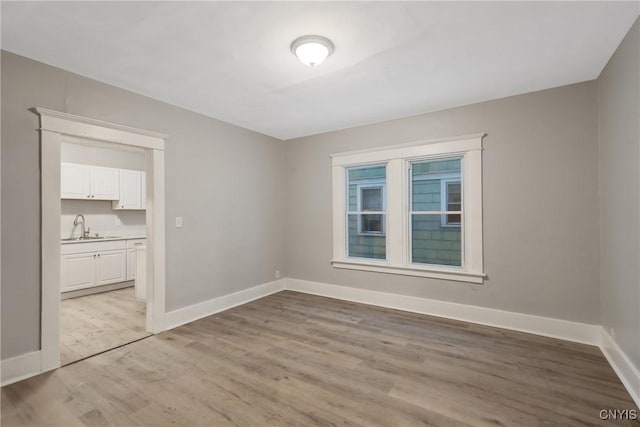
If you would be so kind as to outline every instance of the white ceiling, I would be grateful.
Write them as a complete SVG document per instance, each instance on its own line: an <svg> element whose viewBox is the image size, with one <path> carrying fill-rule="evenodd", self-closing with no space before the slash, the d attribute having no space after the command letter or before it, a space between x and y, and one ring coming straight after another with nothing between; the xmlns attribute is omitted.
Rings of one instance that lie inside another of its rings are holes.
<svg viewBox="0 0 640 427"><path fill-rule="evenodd" d="M640 12L639 2L404 2L256 2L42 2L2 2L2 48L64 69L282 139L287 139L588 80L596 78ZM291 53L288 46L298 35L319 34L331 38L336 52L319 68L304 67Z"/></svg>

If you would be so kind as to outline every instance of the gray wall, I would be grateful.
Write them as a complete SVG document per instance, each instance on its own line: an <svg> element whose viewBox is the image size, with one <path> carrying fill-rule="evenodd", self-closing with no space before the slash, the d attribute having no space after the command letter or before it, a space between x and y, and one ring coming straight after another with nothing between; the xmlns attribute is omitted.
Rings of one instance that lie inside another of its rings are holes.
<svg viewBox="0 0 640 427"><path fill-rule="evenodd" d="M285 153L286 171L286 270L289 277L456 302L595 324L600 324L599 305L597 162L597 121L596 82L584 83L339 131L287 141ZM331 153L472 133L488 131L484 144L483 163L485 268L490 278L483 285L347 270L333 269L329 262L332 256L331 191Z"/></svg>
<svg viewBox="0 0 640 427"><path fill-rule="evenodd" d="M602 294L602 323L604 327L615 332L616 341L636 365L640 367L640 208L639 176L640 162L640 24L637 20L598 79L600 167L599 191L600 195L600 235L601 243L600 254Z"/></svg>
<svg viewBox="0 0 640 427"><path fill-rule="evenodd" d="M39 349L40 273L39 150L38 117L27 109L38 106L165 133L171 136L166 144L167 288L167 307L172 310L273 280L276 268L283 272L283 147L280 141L101 83L2 51L2 214L2 289L2 359ZM184 216L184 229L173 228L175 216Z"/></svg>

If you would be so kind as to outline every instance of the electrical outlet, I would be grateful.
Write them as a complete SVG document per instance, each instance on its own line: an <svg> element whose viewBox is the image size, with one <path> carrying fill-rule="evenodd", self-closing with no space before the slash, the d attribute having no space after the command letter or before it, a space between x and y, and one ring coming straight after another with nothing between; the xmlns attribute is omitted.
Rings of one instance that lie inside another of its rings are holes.
<svg viewBox="0 0 640 427"><path fill-rule="evenodd" d="M116 227L120 227L122 224L122 223L119 217L115 217L114 224Z"/></svg>
<svg viewBox="0 0 640 427"><path fill-rule="evenodd" d="M281 271L277 270L275 272L275 279L279 279L280 277L280 272Z"/></svg>
<svg viewBox="0 0 640 427"><path fill-rule="evenodd" d="M183 228L183 218L181 217L176 217L175 224L176 224L176 228Z"/></svg>

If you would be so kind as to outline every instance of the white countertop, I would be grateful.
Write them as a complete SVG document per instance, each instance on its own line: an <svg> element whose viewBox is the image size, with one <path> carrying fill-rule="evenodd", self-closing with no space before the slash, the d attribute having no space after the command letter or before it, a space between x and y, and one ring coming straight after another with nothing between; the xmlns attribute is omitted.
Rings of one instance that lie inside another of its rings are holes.
<svg viewBox="0 0 640 427"><path fill-rule="evenodd" d="M77 240L61 241L61 245L69 244L86 243L90 243L110 241L129 240L146 239L146 236L142 235L135 235L131 236L127 236L109 237L97 239L89 239Z"/></svg>

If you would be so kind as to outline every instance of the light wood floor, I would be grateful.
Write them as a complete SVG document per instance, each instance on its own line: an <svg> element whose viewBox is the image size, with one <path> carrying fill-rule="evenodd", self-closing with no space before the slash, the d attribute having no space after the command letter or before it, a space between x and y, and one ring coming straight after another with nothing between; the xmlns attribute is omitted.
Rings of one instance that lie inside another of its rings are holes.
<svg viewBox="0 0 640 427"><path fill-rule="evenodd" d="M637 409L598 348L532 335L285 291L42 375L2 388L2 425L190 425L213 426L217 425L400 426L428 425L441 426L531 426L606 425L597 415L604 408Z"/></svg>
<svg viewBox="0 0 640 427"><path fill-rule="evenodd" d="M133 286L123 289L69 299L61 301L61 363L64 365L134 341L149 335L145 329L145 303L136 300Z"/></svg>

